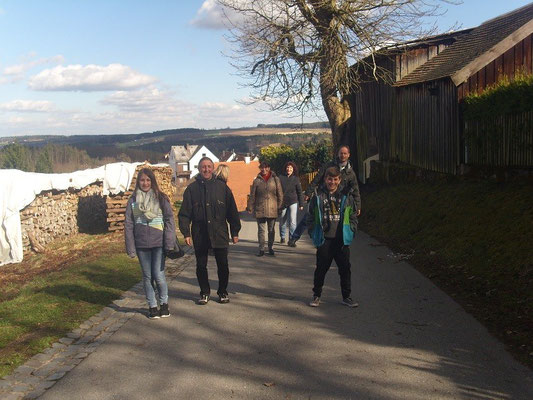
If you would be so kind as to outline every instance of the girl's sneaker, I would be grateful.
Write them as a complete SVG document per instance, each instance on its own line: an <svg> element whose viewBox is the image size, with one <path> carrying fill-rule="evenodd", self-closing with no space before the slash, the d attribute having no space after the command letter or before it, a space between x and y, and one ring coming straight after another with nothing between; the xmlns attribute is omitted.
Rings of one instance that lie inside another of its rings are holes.
<svg viewBox="0 0 533 400"><path fill-rule="evenodd" d="M166 304L161 304L160 309L160 317L165 318L170 316L169 310L168 307L168 303L164 303Z"/></svg>
<svg viewBox="0 0 533 400"><path fill-rule="evenodd" d="M157 307L150 307L149 309L149 313L148 318L151 319L159 319L160 317L159 311L158 311Z"/></svg>

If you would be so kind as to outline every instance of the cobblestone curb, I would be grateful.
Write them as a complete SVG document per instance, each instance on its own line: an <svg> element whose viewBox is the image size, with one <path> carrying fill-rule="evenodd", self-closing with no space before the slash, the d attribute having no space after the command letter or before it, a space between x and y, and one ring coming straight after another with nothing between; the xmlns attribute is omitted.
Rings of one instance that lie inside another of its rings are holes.
<svg viewBox="0 0 533 400"><path fill-rule="evenodd" d="M146 313L146 302L141 281L126 292L118 299L82 324L43 352L34 356L18 368L10 375L0 379L0 400L36 399L74 368L93 352L115 332L137 313ZM166 276L169 281L175 279L189 264L194 259L192 248L188 248L184 257L179 259L166 261Z"/></svg>

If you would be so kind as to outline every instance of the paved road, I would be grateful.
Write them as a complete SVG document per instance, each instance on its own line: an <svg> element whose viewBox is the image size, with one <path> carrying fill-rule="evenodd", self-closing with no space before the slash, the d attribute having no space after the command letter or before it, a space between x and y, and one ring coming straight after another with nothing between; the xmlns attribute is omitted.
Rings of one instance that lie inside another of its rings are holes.
<svg viewBox="0 0 533 400"><path fill-rule="evenodd" d="M188 266L169 286L172 317L153 321L140 314L134 316L95 351L44 394L43 399L231 399L533 399L533 372L512 359L500 343L458 305L407 264L390 257L391 251L364 234L358 234L352 249L353 298L361 304L354 310L340 304L338 275L334 266L327 275L321 307L309 308L314 266L314 251L308 241L300 242L296 250L276 244L276 257L256 258L256 223L249 220L244 222L241 241L230 249L230 304L222 305L212 300L206 307L194 304L199 292L193 265ZM210 260L211 278L216 278L214 263Z"/></svg>

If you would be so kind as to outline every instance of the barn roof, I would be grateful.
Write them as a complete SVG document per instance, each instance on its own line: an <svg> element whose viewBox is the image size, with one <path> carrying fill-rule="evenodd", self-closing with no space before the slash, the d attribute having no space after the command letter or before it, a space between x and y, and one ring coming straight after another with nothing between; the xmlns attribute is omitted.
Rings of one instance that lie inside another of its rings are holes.
<svg viewBox="0 0 533 400"><path fill-rule="evenodd" d="M530 4L485 22L464 35L458 38L456 42L428 61L395 83L395 87L435 80L447 77L451 77L455 84L458 85L466 80L471 75L495 59L524 38L533 33L533 3Z"/></svg>

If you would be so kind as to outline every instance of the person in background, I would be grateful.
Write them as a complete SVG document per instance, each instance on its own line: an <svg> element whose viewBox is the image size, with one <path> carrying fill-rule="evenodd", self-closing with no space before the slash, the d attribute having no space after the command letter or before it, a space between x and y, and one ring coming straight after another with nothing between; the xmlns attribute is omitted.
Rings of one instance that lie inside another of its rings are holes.
<svg viewBox="0 0 533 400"><path fill-rule="evenodd" d="M258 228L258 236L259 248L258 257L264 256L265 252L265 226L267 227L268 235L268 254L274 256L275 254L273 247L275 236L275 222L282 206L283 198L283 192L280 181L267 162L263 161L259 166L260 172L253 182L248 200L247 211L253 214L257 220Z"/></svg>
<svg viewBox="0 0 533 400"><path fill-rule="evenodd" d="M212 249L216 260L219 283L217 293L221 304L229 303L227 288L229 279L228 252L228 243L230 239L228 232L228 222L232 241L235 245L239 240L238 236L241 226L237 208L232 191L222 180L215 178L213 173L214 165L211 159L204 156L199 162L198 167L200 172L196 177L195 181L188 186L184 192L182 205L178 215L179 221L179 228L185 239L185 243L189 246L194 245L196 261L196 273L200 288L200 298L197 304L206 305L210 299L210 289L207 266L209 249Z"/></svg>
<svg viewBox="0 0 533 400"><path fill-rule="evenodd" d="M361 207L360 194L357 177L350 163L350 150L348 145L340 145L337 150L337 154L336 159L329 162L322 166L314 178L305 191L305 201L309 201L310 198L319 185L323 184L326 170L334 165L341 171L341 181L339 185L339 190L345 194L351 194L355 201L357 206L358 217L361 212ZM294 247L297 240L301 237L307 226L307 213L298 224L293 235L292 241L288 244Z"/></svg>
<svg viewBox="0 0 533 400"><path fill-rule="evenodd" d="M358 209L351 193L343 193L340 187L341 179L341 173L337 166L331 166L324 171L324 185L319 188L310 200L308 221L309 233L316 248L316 268L314 274L313 298L309 305L313 307L319 307L325 276L330 267L333 260L336 262L340 279L342 304L352 307L359 306L351 299L351 279L350 246L357 228L357 221Z"/></svg>
<svg viewBox="0 0 533 400"><path fill-rule="evenodd" d="M153 171L147 168L143 168L138 173L135 190L127 203L125 218L125 241L127 254L133 258L137 256L141 265L143 286L149 309L149 318L154 319L170 316L168 305L168 288L165 276L165 249L169 250L174 248L176 238L173 212L169 199L159 188ZM158 299L153 286L157 287ZM158 311L158 300L161 307Z"/></svg>
<svg viewBox="0 0 533 400"><path fill-rule="evenodd" d="M220 164L215 170L213 174L216 178L221 180L226 183L228 182L230 169L228 165Z"/></svg>
<svg viewBox="0 0 533 400"><path fill-rule="evenodd" d="M298 174L298 169L294 162L290 161L284 165L284 173L279 176L283 193L283 200L280 218L280 243L285 243L285 239L287 236L287 223L289 226L288 242L292 244L292 237L297 225L297 215L298 209L303 210L304 203L303 194L300 181Z"/></svg>

